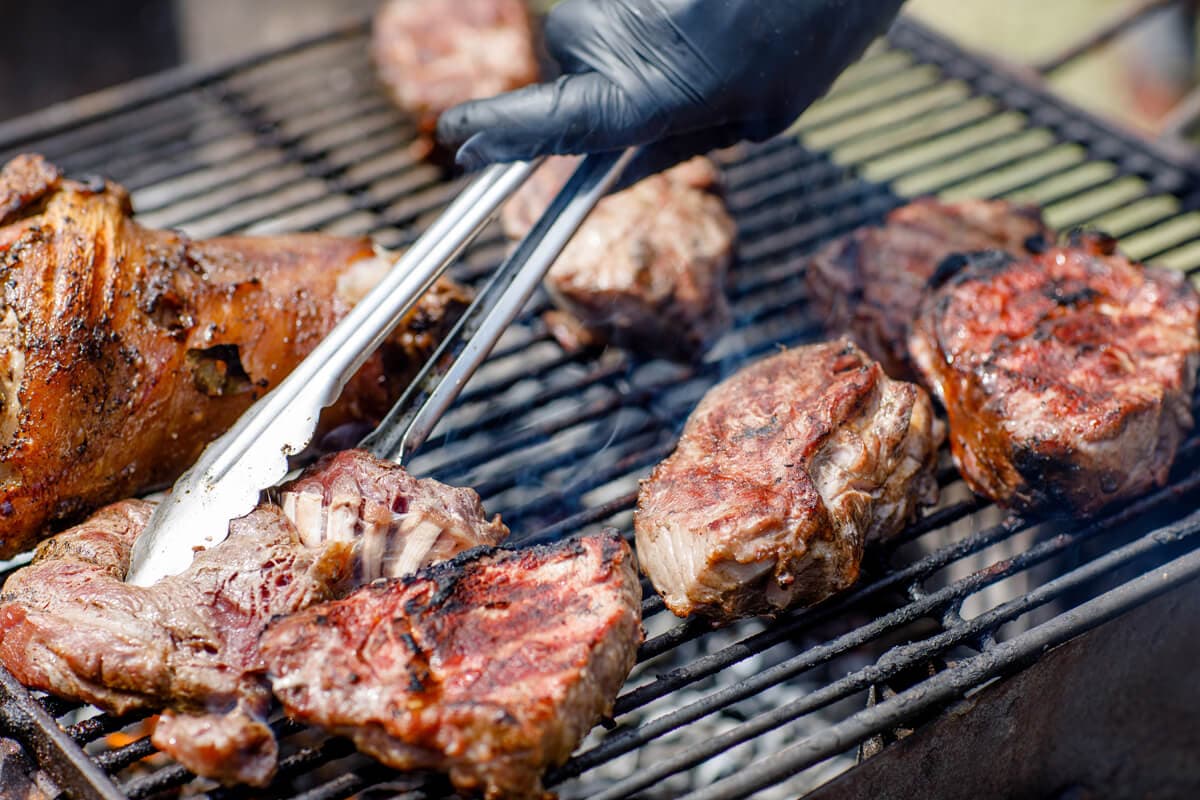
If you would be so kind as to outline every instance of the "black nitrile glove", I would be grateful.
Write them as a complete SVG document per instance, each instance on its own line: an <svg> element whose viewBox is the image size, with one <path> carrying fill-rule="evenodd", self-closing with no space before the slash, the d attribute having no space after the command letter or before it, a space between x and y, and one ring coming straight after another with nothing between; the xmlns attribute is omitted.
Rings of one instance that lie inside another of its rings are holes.
<svg viewBox="0 0 1200 800"><path fill-rule="evenodd" d="M626 176L645 175L696 155L746 139L761 141L786 129L890 24L904 0L564 0L546 16L545 43L566 74L555 81L456 106L441 115L437 136L449 146L463 143L456 159L471 170L491 162L527 159L540 155L612 151L635 145L650 145Z"/></svg>

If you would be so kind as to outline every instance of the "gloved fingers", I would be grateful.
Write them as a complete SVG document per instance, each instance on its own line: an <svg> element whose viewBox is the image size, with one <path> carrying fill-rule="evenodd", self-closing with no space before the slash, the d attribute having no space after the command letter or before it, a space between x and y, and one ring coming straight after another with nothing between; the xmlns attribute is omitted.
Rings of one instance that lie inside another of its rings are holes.
<svg viewBox="0 0 1200 800"><path fill-rule="evenodd" d="M529 159L539 155L584 153L615 150L657 138L666 128L662 118L654 114L647 114L633 104L625 91L598 73L564 75L552 83L535 85L488 99L473 101L448 109L438 121L437 137L448 146L463 143L455 159L466 169L475 169L489 163Z"/></svg>
<svg viewBox="0 0 1200 800"><path fill-rule="evenodd" d="M647 177L695 157L745 141L763 141L786 129L791 122L790 117L785 121L780 119L740 122L673 136L643 147L623 173L613 191L620 191Z"/></svg>

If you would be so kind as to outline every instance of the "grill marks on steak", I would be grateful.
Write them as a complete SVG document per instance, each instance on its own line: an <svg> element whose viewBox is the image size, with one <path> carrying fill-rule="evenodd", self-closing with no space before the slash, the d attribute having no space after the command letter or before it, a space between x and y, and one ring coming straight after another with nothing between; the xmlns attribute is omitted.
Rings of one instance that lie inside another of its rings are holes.
<svg viewBox="0 0 1200 800"><path fill-rule="evenodd" d="M540 75L531 20L524 0L387 0L378 11L373 24L372 53L380 78L399 107L415 116L420 133L433 134L439 114L453 106L469 100L493 96L537 81Z"/></svg>
<svg viewBox="0 0 1200 800"><path fill-rule="evenodd" d="M0 373L0 558L24 551L54 528L77 522L95 508L173 481L262 394L282 380L324 337L389 266L368 240L311 234L261 237L231 236L195 242L176 232L149 230L133 221L127 192L113 182L69 182L39 155L15 157L0 172ZM323 428L381 417L469 302L466 290L446 280L434 288L352 379L336 404L322 415Z"/></svg>
<svg viewBox="0 0 1200 800"><path fill-rule="evenodd" d="M913 384L892 380L863 352L846 339L788 350L749 366L709 391L689 418L674 452L642 482L635 517L638 560L669 608L681 617L695 612L723 621L819 601L855 582L866 540L895 534L938 496L933 471L942 434L925 391Z"/></svg>
<svg viewBox="0 0 1200 800"><path fill-rule="evenodd" d="M923 301L910 341L912 357L949 412L953 455L970 488L1009 508L1089 515L1119 499L1131 497L1165 482L1179 443L1193 424L1191 404L1200 347L1200 298L1183 275L1163 269L1137 265L1115 252L1115 242L1102 236L1086 235L1040 255L1015 259L995 252L970 257Z"/></svg>
<svg viewBox="0 0 1200 800"><path fill-rule="evenodd" d="M558 308L578 321L586 333L560 319L550 318L551 329L567 350L583 344L609 343L655 356L684 360L697 359L731 324L732 316L725 294L726 274L733 257L736 227L717 193L718 173L709 159L697 158L644 180L623 191L602 199L549 271L544 285ZM551 157L503 209L501 218L506 235L514 241L525 236L579 164L576 158Z"/></svg>
<svg viewBox="0 0 1200 800"><path fill-rule="evenodd" d="M398 525L387 528L390 536L420 535L426 544L407 555L418 562L501 539L508 531L498 520L487 521L475 493L409 477L402 469L357 451L324 460L283 491L284 496L304 496L322 486L336 503L357 485L363 492L358 519L340 504L326 513L307 511L292 522L277 505L265 504L232 523L227 540L198 554L188 570L145 588L124 583L132 545L148 521L153 506L132 500L106 507L84 523L41 544L33 563L10 576L0 597L0 659L25 685L91 703L118 714L167 706L154 733L154 743L196 773L230 783L265 784L274 772L277 749L274 737L262 719L271 698L257 641L270 619L343 594L367 575L383 571L382 552L405 552L405 547L376 543L382 532L373 529L376 503L382 500L391 508L416 509L424 525L443 518L454 530L432 538Z"/></svg>
<svg viewBox="0 0 1200 800"><path fill-rule="evenodd" d="M851 335L893 378L913 380L916 375L908 356L907 341L910 326L926 287L940 262L951 254L990 250L1026 254L1053 241L1056 235L1043 222L1038 208L1001 201L971 200L949 203L923 198L889 212L882 227L863 227L828 244L809 259L806 279L813 299L812 307L831 333Z"/></svg>
<svg viewBox="0 0 1200 800"><path fill-rule="evenodd" d="M609 713L616 694L633 666L640 638L641 591L631 550L615 531L523 550L474 550L401 579L375 582L338 601L322 604L271 624L260 645L276 692L290 716L352 738L360 749L394 767L446 770L458 790L484 789L488 798L538 796L545 767L562 762L603 714Z"/></svg>

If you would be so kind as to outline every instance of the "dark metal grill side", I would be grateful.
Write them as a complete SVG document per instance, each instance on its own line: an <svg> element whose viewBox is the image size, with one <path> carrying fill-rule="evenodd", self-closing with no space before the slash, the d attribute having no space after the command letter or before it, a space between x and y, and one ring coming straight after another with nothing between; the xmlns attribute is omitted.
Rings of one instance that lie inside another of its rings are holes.
<svg viewBox="0 0 1200 800"><path fill-rule="evenodd" d="M823 241L876 219L911 194L1006 196L1040 202L1056 227L1093 223L1119 236L1127 253L1194 273L1200 269L1200 167L1193 156L1113 129L904 20L884 47L851 70L798 124L793 136L726 154L721 160L741 239L730 290L738 327L696 367L639 361L617 350L592 359L562 353L539 320L547 299L534 301L412 465L415 472L476 489L521 538L533 541L606 524L629 530L637 478L669 452L683 420L705 390L751 358L822 336L809 315L799 259ZM859 585L822 605L720 631L672 617L646 584L646 644L615 710L613 731L598 731L547 782L565 796L738 798L763 790L790 797L850 764L858 744L929 716L994 677L1014 671L1052 647L1200 573L1200 514L1184 514L1200 487L1200 434L1184 443L1170 485L1096 521L1047 524L1007 516L968 494L946 459L938 479L946 499L896 541L873 551ZM214 71L176 74L115 93L91 116L49 111L39 126L24 121L0 126L0 150L36 149L71 172L108 174L130 187L143 223L206 234L304 229L371 235L389 247L408 243L463 182L444 178L411 143L412 129L375 89L358 24L283 51ZM158 763L147 738L113 747L105 737L140 724L103 715L66 725L65 733L92 758L62 740L39 751L57 779L82 797L151 798L193 778L178 765ZM291 722L279 721L286 754L273 796L340 798L375 787L384 796L443 796L448 788L434 776L399 776L357 755L341 740L318 740ZM469 251L456 274L476 281L497 263L505 245L494 230ZM45 709L65 723L79 714L75 705L46 698ZM1015 580L1024 589L997 603L986 593ZM26 708L29 696L16 687L3 698L8 708ZM864 708L869 694L885 688L896 694ZM250 796L232 789L213 797Z"/></svg>

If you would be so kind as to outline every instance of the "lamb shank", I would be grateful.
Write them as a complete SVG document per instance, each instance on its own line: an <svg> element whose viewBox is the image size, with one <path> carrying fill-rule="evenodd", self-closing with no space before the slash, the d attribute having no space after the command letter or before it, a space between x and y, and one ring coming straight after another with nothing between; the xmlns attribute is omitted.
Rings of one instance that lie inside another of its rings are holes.
<svg viewBox="0 0 1200 800"><path fill-rule="evenodd" d="M128 194L114 182L72 182L38 155L17 156L0 170L0 452L0 558L20 552L53 529L77 521L98 506L172 482L259 397L286 376L378 280L389 266L368 240L316 235L256 237L231 236L196 242L177 232L148 230L133 220ZM339 402L322 417L325 430L349 421L378 419L412 377L469 301L464 289L444 280L431 290L379 352L354 376Z"/></svg>

